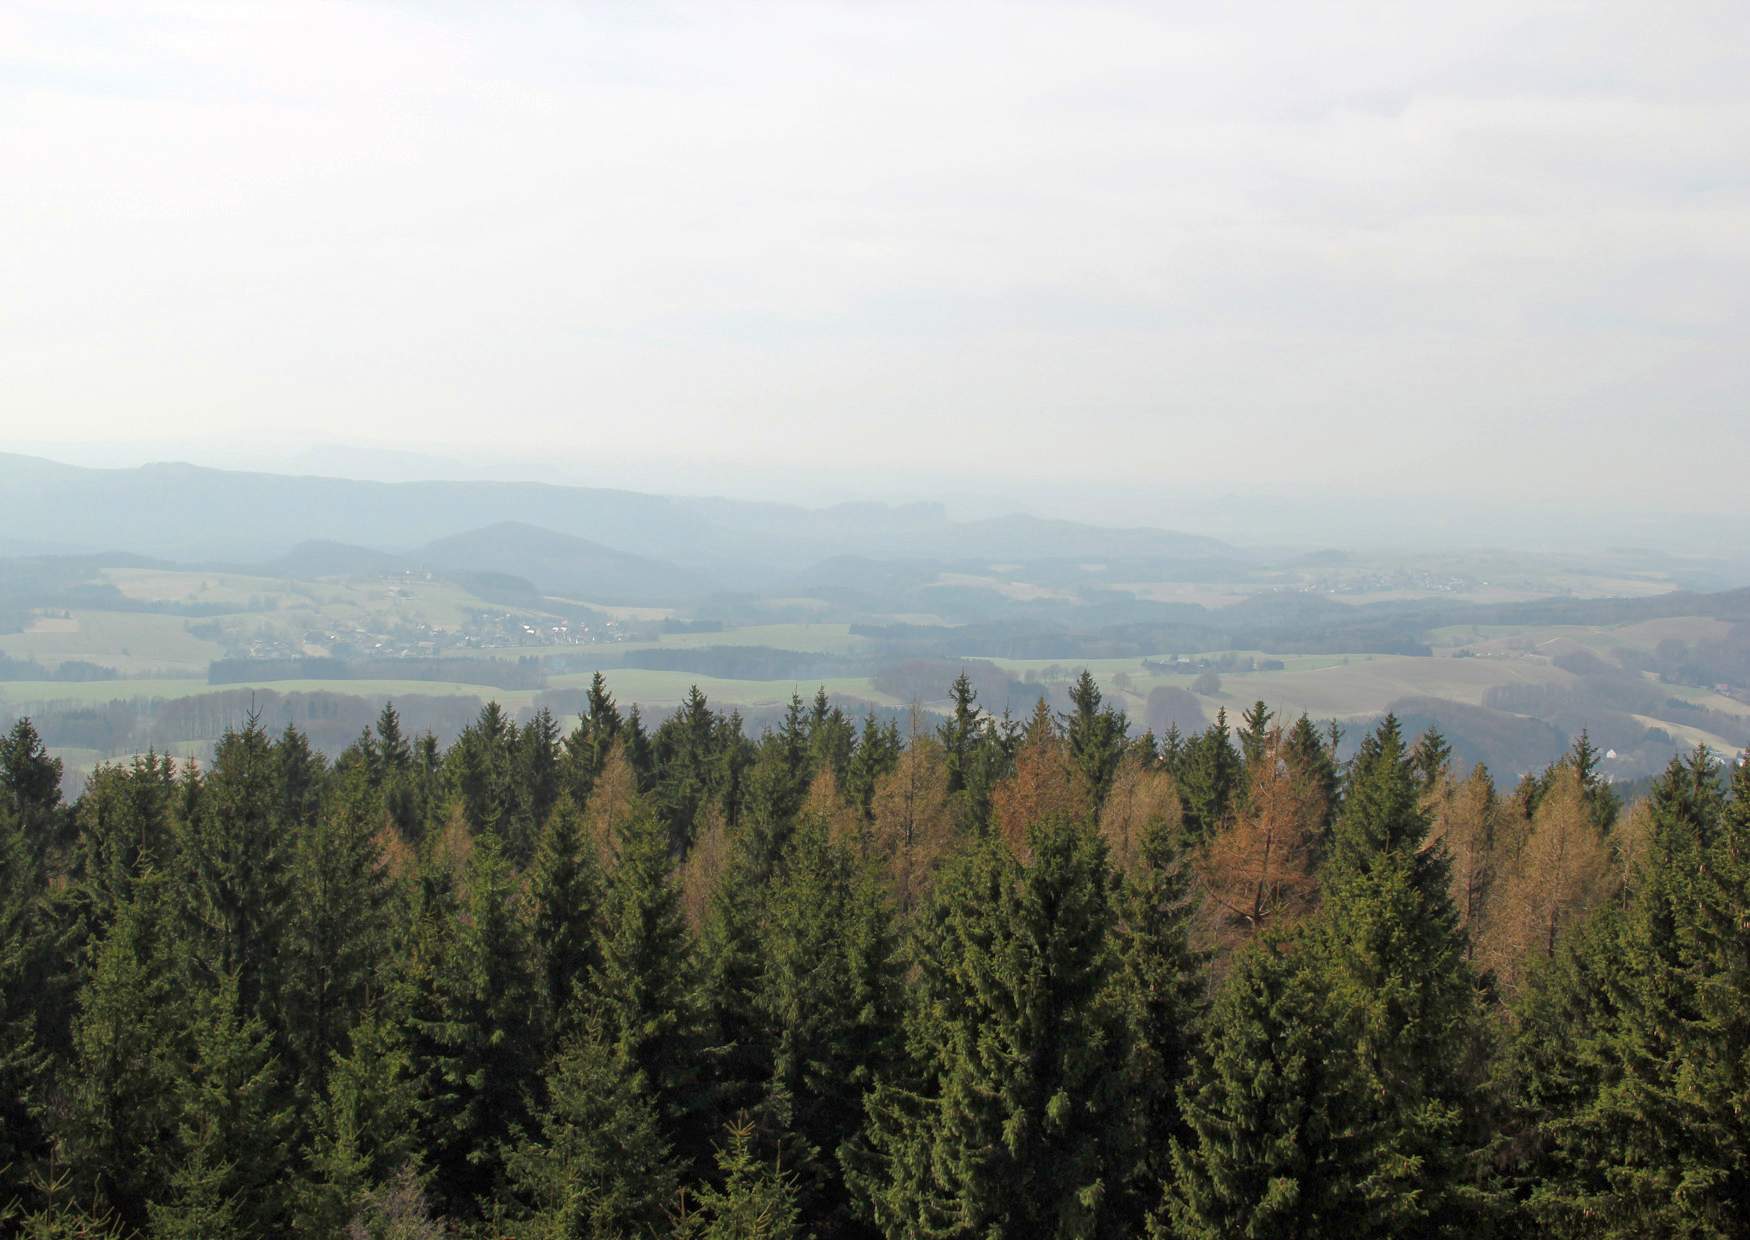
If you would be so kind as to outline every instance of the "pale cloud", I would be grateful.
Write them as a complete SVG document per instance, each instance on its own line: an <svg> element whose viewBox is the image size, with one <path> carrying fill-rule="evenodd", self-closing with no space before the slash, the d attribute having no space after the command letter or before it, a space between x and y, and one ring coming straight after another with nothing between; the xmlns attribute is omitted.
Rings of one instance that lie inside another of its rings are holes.
<svg viewBox="0 0 1750 1240"><path fill-rule="evenodd" d="M19 438L335 438L596 459L686 457L862 472L968 460L999 473L1167 485L1195 478L1404 492L1521 495L1534 486L1590 502L1742 512L1750 314L1750 33L1741 3L1396 5L1238 4L255 4L17 4L0 13L0 368L6 432Z"/></svg>

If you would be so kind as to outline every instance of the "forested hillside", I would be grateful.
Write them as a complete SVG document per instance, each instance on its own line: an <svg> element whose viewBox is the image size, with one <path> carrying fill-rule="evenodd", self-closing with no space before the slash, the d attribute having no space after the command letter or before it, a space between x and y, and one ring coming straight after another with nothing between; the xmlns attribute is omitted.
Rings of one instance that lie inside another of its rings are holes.
<svg viewBox="0 0 1750 1240"><path fill-rule="evenodd" d="M823 691L756 739L697 692L660 722L618 708L599 673L569 731L544 709L520 725L493 703L449 746L407 732L392 706L331 763L292 727L273 735L252 717L202 765L149 754L99 768L73 801L28 719L0 745L0 1230L30 1236L317 1237L1726 1237L1750 1234L1750 768L1697 748L1624 807L1585 734L1563 760L1508 787L1456 763L1438 731L1410 735L1390 716L1352 749L1336 724L1273 717L1262 703L1195 733L1140 734L1085 672L1061 711L992 715L962 675L945 722L848 717Z"/></svg>

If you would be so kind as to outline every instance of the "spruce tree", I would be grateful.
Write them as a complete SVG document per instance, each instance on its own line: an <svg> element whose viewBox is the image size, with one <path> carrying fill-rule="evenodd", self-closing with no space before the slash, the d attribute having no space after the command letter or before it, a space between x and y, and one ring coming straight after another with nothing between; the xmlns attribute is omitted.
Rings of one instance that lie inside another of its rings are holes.
<svg viewBox="0 0 1750 1240"><path fill-rule="evenodd" d="M1259 763L1263 760L1274 714L1261 699L1243 712L1238 737L1245 776L1249 778L1254 774Z"/></svg>
<svg viewBox="0 0 1750 1240"><path fill-rule="evenodd" d="M42 1153L43 1137L36 1104L46 1088L49 1062L38 1031L39 986L45 962L43 947L45 873L15 807L0 807L0 1205L10 1200L25 1185L31 1164Z"/></svg>
<svg viewBox="0 0 1750 1240"><path fill-rule="evenodd" d="M938 729L938 738L946 758L948 774L948 791L951 796L960 793L967 787L969 768L981 728L983 712L977 704L977 692L963 669L956 677L949 688L950 716Z"/></svg>
<svg viewBox="0 0 1750 1240"><path fill-rule="evenodd" d="M897 767L903 747L895 724L882 725L871 708L867 714L852 756L850 770L845 786L848 800L867 817L871 815L875 789L881 778Z"/></svg>
<svg viewBox="0 0 1750 1240"><path fill-rule="evenodd" d="M830 703L823 685L818 690L812 706L807 729L808 751L806 769L811 780L823 771L830 771L841 788L848 777L856 733L851 721L839 706Z"/></svg>
<svg viewBox="0 0 1750 1240"><path fill-rule="evenodd" d="M599 967L597 936L604 880L595 842L585 829L583 816L567 794L548 817L537 844L528 879L533 905L532 937L543 967L550 1036L558 1039L576 1025L583 993L593 968Z"/></svg>
<svg viewBox="0 0 1750 1240"><path fill-rule="evenodd" d="M1396 1226L1438 1234L1461 1232L1492 1208L1481 1163L1479 1095L1487 1051L1478 994L1450 893L1449 863L1442 848L1424 848L1429 822L1419 804L1419 785L1394 717L1388 716L1362 746L1334 832L1331 856L1324 877L1325 900L1317 949L1331 973L1333 993L1378 1106L1375 1118L1385 1139L1377 1174L1396 1185L1390 1192L1399 1214Z"/></svg>
<svg viewBox="0 0 1750 1240"><path fill-rule="evenodd" d="M413 1059L396 1013L373 1009L353 1025L345 1054L335 1051L326 1076L326 1090L315 1109L310 1125L311 1139L304 1156L308 1172L296 1195L295 1216L299 1232L316 1236L341 1235L372 1194L404 1172L420 1173L423 1152L419 1145L421 1103Z"/></svg>
<svg viewBox="0 0 1750 1240"><path fill-rule="evenodd" d="M292 1123L287 1089L264 1022L246 1012L237 976L227 975L210 992L197 997L190 1035L192 1063L178 1085L178 1111L168 1197L150 1205L150 1233L166 1240L188 1240L196 1236L222 1240L259 1236L277 1230L286 1214L288 1146Z"/></svg>
<svg viewBox="0 0 1750 1240"><path fill-rule="evenodd" d="M536 1117L534 1130L517 1144L508 1157L510 1183L527 1221L515 1234L541 1240L605 1240L659 1233L679 1179L646 1078L606 1040L599 1025L592 1022L570 1036L544 1075L545 1102Z"/></svg>
<svg viewBox="0 0 1750 1240"><path fill-rule="evenodd" d="M1224 709L1218 710L1216 723L1188 743L1174 773L1179 783L1184 804L1184 829L1188 840L1195 842L1209 838L1224 825L1240 788L1240 760L1233 747Z"/></svg>
<svg viewBox="0 0 1750 1240"><path fill-rule="evenodd" d="M519 884L495 836L478 836L467 859L460 922L442 936L425 985L431 989L417 1003L414 1019L419 1035L415 1058L423 1077L435 1185L453 1211L466 1212L490 1191L499 1175L504 1146L513 1128L523 1120L525 1102L536 1081L540 1067L542 995L536 971L537 963L520 904Z"/></svg>
<svg viewBox="0 0 1750 1240"><path fill-rule="evenodd" d="M587 691L585 706L574 729L565 739L561 747L560 776L563 786L577 805L585 805L616 741L620 735L623 721L603 674L596 670Z"/></svg>
<svg viewBox="0 0 1750 1240"><path fill-rule="evenodd" d="M1609 948L1610 968L1601 975L1608 1001L1579 1035L1588 1054L1581 1082L1591 1089L1556 1098L1572 1109L1546 1116L1544 1129L1554 1140L1554 1174L1532 1191L1531 1208L1539 1219L1577 1235L1586 1226L1603 1235L1731 1236L1740 1234L1750 1179L1746 1156L1750 1023L1744 1016L1745 953L1750 950L1738 805L1726 805L1719 790L1717 765L1704 747L1674 762L1653 788L1650 835Z"/></svg>
<svg viewBox="0 0 1750 1240"><path fill-rule="evenodd" d="M417 843L423 835L426 811L415 775L416 768L414 751L401 730L400 719L391 702L386 701L376 721L371 779L380 796L384 811L401 838L411 843Z"/></svg>
<svg viewBox="0 0 1750 1240"><path fill-rule="evenodd" d="M699 991L705 1035L709 1044L707 1086L710 1106L702 1111L703 1123L714 1132L731 1118L757 1105L771 1072L772 1049L770 1032L759 1010L761 982L766 968L765 946L760 929L766 918L767 887L758 880L745 832L738 832L726 840L722 865L709 890L698 938ZM704 1152L695 1146L690 1154Z"/></svg>
<svg viewBox="0 0 1750 1240"><path fill-rule="evenodd" d="M29 717L19 717L8 732L0 736L0 815L10 819L38 864L45 864L66 845L66 815L61 796L62 760L51 756Z"/></svg>
<svg viewBox="0 0 1750 1240"><path fill-rule="evenodd" d="M1124 1213L1134 1228L1156 1204L1162 1184L1171 1176L1170 1142L1184 1133L1177 1093L1190 1068L1204 1001L1204 956L1193 948L1190 935L1195 906L1190 897L1191 871L1180 856L1173 824L1162 814L1144 823L1134 866L1119 879L1118 966L1112 979L1115 1000L1127 1022L1129 1053L1126 1090L1134 1113L1136 1162L1124 1184Z"/></svg>
<svg viewBox="0 0 1750 1240"><path fill-rule="evenodd" d="M1339 776L1333 749L1328 747L1304 713L1285 734L1285 748L1288 762L1300 778L1308 780L1317 791L1325 808L1321 825L1321 836L1328 836L1341 805Z"/></svg>
<svg viewBox="0 0 1750 1240"><path fill-rule="evenodd" d="M697 968L670 859L666 829L657 816L641 805L622 829L619 856L604 897L599 948L600 966L591 972L590 995L602 1017L603 1034L630 1070L642 1073L656 1103L664 1137L687 1166L705 1155L709 1136L695 1122L710 1100L701 1086L704 1076L701 1058L708 1036L700 998Z"/></svg>
<svg viewBox="0 0 1750 1240"><path fill-rule="evenodd" d="M93 772L77 805L77 829L71 872L76 897L82 906L86 934L102 934L131 894L134 881L147 869L165 870L173 861L172 815L176 796L175 762L152 751L125 764L102 764Z"/></svg>
<svg viewBox="0 0 1750 1240"><path fill-rule="evenodd" d="M806 752L799 729L800 700L793 697L785 730L767 734L746 777L739 826L756 881L763 881L773 871L786 845L806 791Z"/></svg>
<svg viewBox="0 0 1750 1240"><path fill-rule="evenodd" d="M289 724L273 747L280 802L278 819L288 833L295 833L307 828L315 822L321 803L324 785L328 775L326 759L309 745L308 737Z"/></svg>
<svg viewBox="0 0 1750 1240"><path fill-rule="evenodd" d="M1411 765L1423 794L1431 792L1442 779L1450 774L1452 753L1451 746L1437 727L1430 725L1419 738L1410 756Z"/></svg>
<svg viewBox="0 0 1750 1240"><path fill-rule="evenodd" d="M465 728L443 758L450 784L460 801L466 821L476 833L491 832L503 840L506 832L517 829L512 817L516 808L517 790L515 777L518 730L495 700L483 707L475 722Z"/></svg>
<svg viewBox="0 0 1750 1240"><path fill-rule="evenodd" d="M1240 953L1214 1002L1204 1048L1180 1097L1187 1134L1171 1140L1172 1171L1163 1218L1154 1219L1151 1233L1190 1240L1290 1236L1303 1240L1367 1240L1414 1233L1400 1231L1389 1195L1398 1187L1379 1183L1379 1130L1365 1076L1342 1032L1343 1019L1306 938L1268 931Z"/></svg>
<svg viewBox="0 0 1750 1240"><path fill-rule="evenodd" d="M191 1018L188 990L175 957L182 949L174 932L173 896L165 876L149 873L141 878L96 949L91 976L80 992L71 1063L66 1074L66 1094L56 1118L55 1133L81 1199L114 1209L123 1225L134 1230L146 1224L148 1202L166 1197L178 1116L179 1090L186 1069L180 1054L180 1039Z"/></svg>
<svg viewBox="0 0 1750 1240"><path fill-rule="evenodd" d="M722 1188L706 1183L695 1196L695 1206L682 1218L676 1230L677 1240L800 1240L805 1235L795 1175L785 1170L780 1159L769 1163L755 1155L754 1124L743 1119L728 1126L727 1139L718 1151L717 1166Z"/></svg>
<svg viewBox="0 0 1750 1240"><path fill-rule="evenodd" d="M785 1163L796 1177L798 1198L814 1231L825 1236L846 1234L854 1214L840 1171L862 1119L865 1092L891 1069L900 1050L900 1001L896 935L889 910L871 875L860 875L850 855L827 839L826 822L804 816L770 895L764 919L764 967L758 998L763 1040L769 1044L769 1067L759 1116L765 1129L784 1135Z"/></svg>
<svg viewBox="0 0 1750 1240"><path fill-rule="evenodd" d="M951 1235L1097 1236L1123 1234L1118 1198L1132 1156L1123 1089L1124 1025L1110 991L1112 906L1103 846L1096 836L1058 819L1037 824L1030 834L1031 864L1023 868L998 838L974 846L938 887L924 920L918 963L927 959L909 1038L921 1069L915 1086L888 1085L871 1097L871 1146L884 1165L881 1177L861 1180L877 1226L886 1236Z"/></svg>
<svg viewBox="0 0 1750 1240"><path fill-rule="evenodd" d="M1610 830L1623 806L1608 778L1598 772L1602 756L1591 743L1588 732L1583 728L1564 759L1576 771L1586 792L1587 800L1592 810L1593 822L1601 832Z"/></svg>
<svg viewBox="0 0 1750 1240"><path fill-rule="evenodd" d="M1109 706L1102 708L1102 693L1089 671L1084 668L1070 692L1072 709L1067 718L1064 732L1072 761L1080 771L1091 792L1096 812L1103 801L1126 747L1128 723L1121 711Z"/></svg>
<svg viewBox="0 0 1750 1240"><path fill-rule="evenodd" d="M390 949L388 905L390 893L376 834L383 828L380 803L370 790L367 769L357 765L342 773L315 822L294 837L289 885L290 903L285 949L284 1033L289 1063L305 1092L319 1097L330 1058L345 1045L348 1031L375 991L380 991Z"/></svg>
<svg viewBox="0 0 1750 1240"><path fill-rule="evenodd" d="M1497 1086L1505 1105L1509 1186L1521 1206L1522 1234L1541 1232L1559 1237L1592 1235L1599 1229L1591 1221L1602 1217L1586 1202L1598 1188L1598 1151L1583 1125L1575 1124L1611 1075L1610 1041L1620 1024L1615 996L1620 995L1622 909L1606 903L1560 941L1555 956L1534 964L1513 1007L1497 1069Z"/></svg>
<svg viewBox="0 0 1750 1240"><path fill-rule="evenodd" d="M245 1013L271 1016L280 991L287 920L292 836L283 817L284 804L275 749L253 715L241 732L229 732L218 742L212 767L200 787L197 809L186 822L179 858L189 875L182 885L190 931L188 947L197 974L209 987L234 974Z"/></svg>

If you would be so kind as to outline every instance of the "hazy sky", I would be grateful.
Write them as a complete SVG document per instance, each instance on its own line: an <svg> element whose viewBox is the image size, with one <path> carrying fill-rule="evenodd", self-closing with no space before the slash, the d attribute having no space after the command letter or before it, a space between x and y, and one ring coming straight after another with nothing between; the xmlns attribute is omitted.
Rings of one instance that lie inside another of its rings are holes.
<svg viewBox="0 0 1750 1240"><path fill-rule="evenodd" d="M149 457L160 443L273 456L299 439L373 444L463 458L559 462L596 480L655 485L745 464L747 477L878 478L958 469L1143 494L1192 482L1491 499L1541 493L1634 509L1750 512L1750 431L1750 4L1722 3L1200 4L900 3L176 3L7 0L0 20L0 447L58 443Z"/></svg>

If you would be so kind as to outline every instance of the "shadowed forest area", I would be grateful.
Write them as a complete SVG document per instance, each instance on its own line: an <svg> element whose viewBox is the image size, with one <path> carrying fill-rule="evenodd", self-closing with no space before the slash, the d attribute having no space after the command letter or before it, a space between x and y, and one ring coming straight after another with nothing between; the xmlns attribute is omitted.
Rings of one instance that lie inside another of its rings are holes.
<svg viewBox="0 0 1750 1240"><path fill-rule="evenodd" d="M1750 770L1698 748L1624 807L1584 733L1564 759L1508 788L1456 764L1437 730L1411 736L1389 716L1342 762L1340 729L1253 708L1201 731L1137 736L1085 672L1064 712L991 715L962 675L946 722L848 717L823 691L755 739L698 693L655 725L617 707L599 674L571 731L543 710L520 726L493 703L449 746L407 732L392 706L330 764L293 728L272 736L252 718L203 765L149 755L99 767L71 804L31 722L19 721L0 748L0 1161L7 1232L33 1236L623 1237L1230 1236L1738 1236L1750 1225Z"/></svg>

